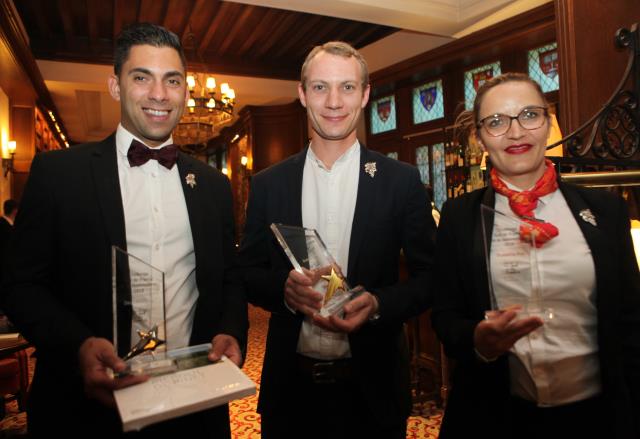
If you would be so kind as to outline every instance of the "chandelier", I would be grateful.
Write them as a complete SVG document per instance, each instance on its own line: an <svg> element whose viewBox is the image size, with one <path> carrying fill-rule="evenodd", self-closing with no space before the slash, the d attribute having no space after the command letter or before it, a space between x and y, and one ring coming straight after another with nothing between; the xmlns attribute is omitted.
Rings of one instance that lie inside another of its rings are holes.
<svg viewBox="0 0 640 439"><path fill-rule="evenodd" d="M206 149L207 141L213 137L217 128L231 121L235 102L235 93L228 83L221 83L220 88L220 96L216 97L216 83L214 77L199 73L189 73L186 79L190 96L182 117L173 133L174 142L191 150Z"/></svg>

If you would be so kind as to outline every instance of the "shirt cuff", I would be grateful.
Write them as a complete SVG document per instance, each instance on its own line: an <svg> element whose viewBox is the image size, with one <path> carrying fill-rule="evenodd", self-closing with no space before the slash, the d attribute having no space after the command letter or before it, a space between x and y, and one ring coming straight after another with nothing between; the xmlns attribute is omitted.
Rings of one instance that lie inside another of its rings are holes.
<svg viewBox="0 0 640 439"><path fill-rule="evenodd" d="M484 356L474 347L474 351L476 356L481 362L486 363L490 363L496 361L498 357L488 358Z"/></svg>
<svg viewBox="0 0 640 439"><path fill-rule="evenodd" d="M289 306L287 302L285 301L287 300L283 300L285 306L289 311L295 315L297 312Z"/></svg>

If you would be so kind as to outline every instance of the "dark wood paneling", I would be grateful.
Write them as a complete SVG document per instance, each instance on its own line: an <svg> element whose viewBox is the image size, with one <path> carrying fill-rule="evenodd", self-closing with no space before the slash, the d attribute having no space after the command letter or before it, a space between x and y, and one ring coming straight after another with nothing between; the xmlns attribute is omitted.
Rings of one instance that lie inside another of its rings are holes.
<svg viewBox="0 0 640 439"><path fill-rule="evenodd" d="M299 100L290 104L273 106L245 106L239 114L239 118L232 126L224 128L218 137L209 144L211 148L220 150L226 148L228 167L231 171L230 181L234 198L234 215L236 223L237 239L241 238L240 233L243 229L246 204L248 199L251 175L285 159L301 150L306 144L308 139L306 113ZM239 163L243 154L251 159L250 165L246 168Z"/></svg>
<svg viewBox="0 0 640 439"><path fill-rule="evenodd" d="M621 78L627 63L628 51L614 49L614 37L616 30L622 27L630 28L631 24L640 22L640 3L636 0L618 0L614 1L600 0L554 0L558 12L556 20L558 32L560 63L560 122L564 133L569 134L596 113L610 97Z"/></svg>
<svg viewBox="0 0 640 439"><path fill-rule="evenodd" d="M301 150L306 144L308 138L306 117L306 113L301 104L297 101L291 104L275 106L249 106L244 108L242 112L246 121L250 125L252 134L253 172L257 172L283 160Z"/></svg>
<svg viewBox="0 0 640 439"><path fill-rule="evenodd" d="M14 165L20 171L25 172L29 169L31 160L35 153L35 106L19 106L11 105L11 134L16 143L16 153L14 159Z"/></svg>

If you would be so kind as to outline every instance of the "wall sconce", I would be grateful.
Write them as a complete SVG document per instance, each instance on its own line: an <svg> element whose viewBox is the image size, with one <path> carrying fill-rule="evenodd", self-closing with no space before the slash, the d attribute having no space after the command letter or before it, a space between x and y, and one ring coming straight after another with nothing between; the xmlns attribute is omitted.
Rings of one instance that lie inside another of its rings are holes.
<svg viewBox="0 0 640 439"><path fill-rule="evenodd" d="M10 156L9 158L2 158L2 167L4 171L4 175L6 178L10 171L14 173L14 156L16 152L16 141L8 141L7 146L7 152L9 152Z"/></svg>
<svg viewBox="0 0 640 439"><path fill-rule="evenodd" d="M246 155L245 157L244 154L241 158L241 165L244 167L246 167L248 163L248 159Z"/></svg>

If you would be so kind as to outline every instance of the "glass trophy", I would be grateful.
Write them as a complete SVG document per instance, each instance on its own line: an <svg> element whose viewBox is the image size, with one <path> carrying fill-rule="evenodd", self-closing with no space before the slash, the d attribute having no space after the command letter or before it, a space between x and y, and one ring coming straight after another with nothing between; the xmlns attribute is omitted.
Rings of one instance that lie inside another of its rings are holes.
<svg viewBox="0 0 640 439"><path fill-rule="evenodd" d="M352 289L348 285L340 268L326 247L316 230L300 227L277 224L271 224L271 229L295 270L301 273L306 274L313 278L319 277L313 288L324 295L323 303L319 314L324 317L341 313L344 305L349 301L365 290L360 285Z"/></svg>
<svg viewBox="0 0 640 439"><path fill-rule="evenodd" d="M538 263L537 258L536 233L544 233L539 229L534 230L531 224L515 216L508 215L481 204L481 217L484 254L486 262L489 288L491 309L485 314L485 318L490 318L500 312L511 309L518 309L518 318L538 316L545 322L554 318L554 311L544 300Z"/></svg>
<svg viewBox="0 0 640 439"><path fill-rule="evenodd" d="M117 353L127 364L127 373L156 375L176 370L175 362L167 354L164 293L164 273L138 258L115 246L112 246L112 274L113 342Z"/></svg>

